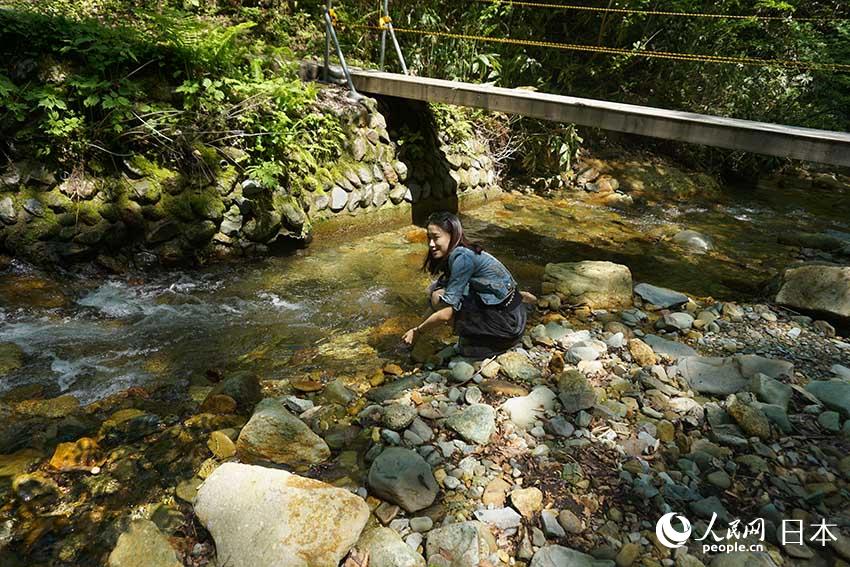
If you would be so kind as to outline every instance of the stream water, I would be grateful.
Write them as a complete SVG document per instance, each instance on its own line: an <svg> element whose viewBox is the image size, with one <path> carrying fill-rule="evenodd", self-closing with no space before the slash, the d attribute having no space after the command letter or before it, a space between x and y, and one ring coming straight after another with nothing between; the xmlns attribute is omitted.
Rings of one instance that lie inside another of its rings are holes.
<svg viewBox="0 0 850 567"><path fill-rule="evenodd" d="M80 275L48 276L15 261L0 279L0 342L15 342L26 353L26 365L0 381L0 394L32 383L45 387L45 395L74 394L84 405L130 387L158 381L200 380L209 369L248 369L258 372L263 380L275 380L311 372L362 374L405 355L398 343L399 335L424 314L424 289L430 280L419 270L425 248L423 231L413 226L357 235L345 234L316 239L316 245L293 256L272 258L256 263L219 265L196 271L176 271L141 277L88 278ZM774 184L744 190L729 188L722 199L707 203L692 201L616 210L587 199L554 200L513 194L465 212L462 217L468 234L505 262L523 287L537 293L546 263L585 260L609 260L628 265L636 281L646 281L703 297L743 301L758 292L759 283L795 259L798 249L777 243L777 235L794 231L850 233L850 202L825 189ZM668 237L683 229L698 231L711 239L714 249L702 255L678 246Z"/></svg>

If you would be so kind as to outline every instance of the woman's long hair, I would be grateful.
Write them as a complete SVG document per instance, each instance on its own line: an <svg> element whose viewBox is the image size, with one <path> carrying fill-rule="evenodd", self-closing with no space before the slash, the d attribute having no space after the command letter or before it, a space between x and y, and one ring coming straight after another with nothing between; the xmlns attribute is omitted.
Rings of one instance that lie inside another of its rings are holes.
<svg viewBox="0 0 850 567"><path fill-rule="evenodd" d="M473 250L476 254L480 254L483 249L480 245L470 242L465 236L463 228L459 219L456 215L449 212L437 212L430 215L427 221L426 227L433 224L445 231L450 235L450 243L446 254L443 258L437 259L432 257L429 248L423 263L422 269L433 275L446 272L448 267L448 257L452 250L459 246L465 247Z"/></svg>

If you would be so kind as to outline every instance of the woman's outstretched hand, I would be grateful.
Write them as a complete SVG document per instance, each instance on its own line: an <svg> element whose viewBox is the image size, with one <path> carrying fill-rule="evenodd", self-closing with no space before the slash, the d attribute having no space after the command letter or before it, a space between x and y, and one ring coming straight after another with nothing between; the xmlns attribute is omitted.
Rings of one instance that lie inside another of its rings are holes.
<svg viewBox="0 0 850 567"><path fill-rule="evenodd" d="M412 345L416 335L418 331L418 328L412 328L403 335L402 340L406 345Z"/></svg>

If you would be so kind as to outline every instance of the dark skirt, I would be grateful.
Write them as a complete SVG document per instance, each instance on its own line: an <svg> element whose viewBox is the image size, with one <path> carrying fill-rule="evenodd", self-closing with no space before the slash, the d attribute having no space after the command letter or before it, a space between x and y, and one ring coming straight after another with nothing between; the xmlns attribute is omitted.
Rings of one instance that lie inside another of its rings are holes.
<svg viewBox="0 0 850 567"><path fill-rule="evenodd" d="M519 290L515 290L503 303L496 305L488 305L482 302L477 294L473 293L463 297L460 310L454 314L454 332L459 338L460 355L471 358L486 358L504 352L518 343L524 333L527 320L527 312Z"/></svg>

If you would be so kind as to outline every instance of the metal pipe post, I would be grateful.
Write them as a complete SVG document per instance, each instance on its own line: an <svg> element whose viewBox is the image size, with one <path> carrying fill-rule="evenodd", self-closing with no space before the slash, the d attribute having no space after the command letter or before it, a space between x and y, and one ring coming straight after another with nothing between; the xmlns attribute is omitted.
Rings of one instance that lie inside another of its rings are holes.
<svg viewBox="0 0 850 567"><path fill-rule="evenodd" d="M329 71L330 57L331 27L326 18L326 36L324 60L323 78L324 82L328 83L330 78ZM332 0L327 0L326 13L329 13L332 8Z"/></svg>
<svg viewBox="0 0 850 567"><path fill-rule="evenodd" d="M325 14L325 21L336 50L337 55L344 72L351 94L352 98L358 99L363 98L357 91L354 85L336 34L333 25L329 10Z"/></svg>
<svg viewBox="0 0 850 567"><path fill-rule="evenodd" d="M379 65L379 70L384 71L386 45L387 31L386 26L382 25L381 42ZM383 10L381 15L381 19L386 15L388 15L388 0L383 0Z"/></svg>

